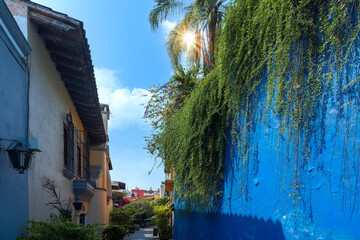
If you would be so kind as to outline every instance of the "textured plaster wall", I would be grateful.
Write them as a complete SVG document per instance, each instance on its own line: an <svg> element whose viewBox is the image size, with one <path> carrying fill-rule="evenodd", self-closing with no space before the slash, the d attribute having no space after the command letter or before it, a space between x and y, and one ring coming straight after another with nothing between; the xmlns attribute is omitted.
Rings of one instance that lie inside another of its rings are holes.
<svg viewBox="0 0 360 240"><path fill-rule="evenodd" d="M29 133L30 137L35 137L39 138L42 144L42 152L37 154L33 160L32 167L29 173L29 215L36 220L44 220L49 218L49 213L55 210L49 211L49 207L45 205L49 200L49 194L44 191L41 186L41 178L47 177L55 181L55 183L60 189L61 198L64 200L74 200L72 181L64 177L62 171L64 169L63 162L63 126L67 112L71 112L76 129L83 130L83 127L74 106L61 78L43 43L42 39L39 37L33 24L29 24L28 34L28 40L32 50L32 61L30 75L30 129Z"/></svg>
<svg viewBox="0 0 360 240"><path fill-rule="evenodd" d="M310 145L310 153L309 157L302 151L304 138L300 137L298 142L294 141L295 137L287 133L279 134L279 122L272 112L265 118L265 92L258 92L262 96L256 104L257 108L254 119L254 124L246 137L250 146L246 162L236 150L234 155L230 154L232 147L229 143L226 161L225 178L219 211L215 214L207 215L196 213L188 214L183 212L178 204L176 212L174 239L290 239L310 239L360 239L359 183L360 169L360 119L359 115L360 97L360 86L359 81L352 81L359 78L360 54L358 50L350 58L345 67L347 77L343 78L338 82L333 82L332 90L327 94L319 104L319 110L316 114L316 120L310 131L313 135ZM360 49L357 43L354 49ZM233 139L229 135L229 142ZM345 86L350 86L347 91Z"/></svg>
<svg viewBox="0 0 360 240"><path fill-rule="evenodd" d="M0 26L0 120L0 138L15 139L26 143L27 139L27 112L28 108L27 99L27 82L26 71L16 59L17 51L11 45L9 41L6 41L6 36ZM0 202L1 209L0 218L0 239L5 239L10 240L15 239L22 231L22 226L28 221L28 186L27 173L20 175L17 171L12 168L7 153L3 151L8 147L11 142L2 140L0 143Z"/></svg>
<svg viewBox="0 0 360 240"><path fill-rule="evenodd" d="M97 184L94 196L90 199L89 206L89 210L88 223L95 223L108 224L109 220L109 215L107 203L106 182L107 181L106 176L106 156L105 149L101 151L101 146L95 150L91 150L90 153L91 164L94 165L101 166L101 172Z"/></svg>
<svg viewBox="0 0 360 240"><path fill-rule="evenodd" d="M106 189L105 189L100 188L96 189L95 194L90 200L89 204L89 208L88 223L108 224L109 221L107 213L107 206L106 201L107 203L106 196Z"/></svg>
<svg viewBox="0 0 360 240"><path fill-rule="evenodd" d="M301 166L300 170L302 177L300 184L294 187L293 183L295 166L291 162L296 157L290 153L290 161L285 160L285 144L279 151L276 146L283 136L278 135L276 127L270 128L263 123L259 121L253 136L254 151L250 154L257 154L249 158L247 176L244 175L241 159L226 157L226 177L220 209L217 214L205 215L194 213L189 215L177 209L175 217L174 239L290 239L342 239L360 239L360 218L358 192L359 188L359 160L360 128L358 111L355 106L344 110L344 118L340 119L337 117L338 111L329 108L329 114L325 121L328 128L325 138L326 149L320 154L315 156ZM274 127L278 124L274 119L267 124ZM345 156L344 150L348 144L349 149L349 155Z"/></svg>
<svg viewBox="0 0 360 240"><path fill-rule="evenodd" d="M108 162L106 160L106 188L107 190L106 195L105 208L106 211L105 212L106 224L110 224L110 214L112 210L113 206L112 195L111 180L110 171L108 166ZM111 197L109 200L108 197Z"/></svg>

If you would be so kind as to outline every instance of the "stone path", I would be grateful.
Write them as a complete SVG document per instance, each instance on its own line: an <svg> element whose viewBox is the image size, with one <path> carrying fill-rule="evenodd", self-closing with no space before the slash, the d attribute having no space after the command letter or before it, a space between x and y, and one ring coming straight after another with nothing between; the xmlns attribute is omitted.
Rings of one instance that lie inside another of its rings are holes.
<svg viewBox="0 0 360 240"><path fill-rule="evenodd" d="M142 228L134 233L130 234L128 235L130 236L125 236L124 240L137 240L156 239L160 239L157 237L153 237L153 228L151 227L147 228Z"/></svg>

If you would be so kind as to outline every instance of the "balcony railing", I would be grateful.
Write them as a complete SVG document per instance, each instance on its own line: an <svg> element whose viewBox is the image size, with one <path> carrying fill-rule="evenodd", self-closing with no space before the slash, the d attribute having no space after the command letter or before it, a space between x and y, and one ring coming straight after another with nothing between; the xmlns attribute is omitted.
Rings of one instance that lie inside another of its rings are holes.
<svg viewBox="0 0 360 240"><path fill-rule="evenodd" d="M174 180L166 180L165 183L165 191L172 191L174 187Z"/></svg>

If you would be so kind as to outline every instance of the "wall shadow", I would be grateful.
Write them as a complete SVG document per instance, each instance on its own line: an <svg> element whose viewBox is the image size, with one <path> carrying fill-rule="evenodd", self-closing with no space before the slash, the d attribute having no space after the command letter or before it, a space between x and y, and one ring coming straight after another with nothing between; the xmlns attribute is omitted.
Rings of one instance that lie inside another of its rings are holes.
<svg viewBox="0 0 360 240"><path fill-rule="evenodd" d="M203 239L206 240L218 239L225 240L285 240L285 238L281 224L279 221L265 220L262 218L233 214L209 214L189 213L183 210L176 210L175 216L174 239L179 240Z"/></svg>

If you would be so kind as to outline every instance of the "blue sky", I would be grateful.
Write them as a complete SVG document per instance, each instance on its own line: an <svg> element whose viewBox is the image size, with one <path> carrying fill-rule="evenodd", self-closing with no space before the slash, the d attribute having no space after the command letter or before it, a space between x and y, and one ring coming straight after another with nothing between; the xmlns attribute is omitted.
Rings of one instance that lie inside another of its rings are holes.
<svg viewBox="0 0 360 240"><path fill-rule="evenodd" d="M148 15L154 4L152 0L108 0L104 1L96 0L34 0L34 2L47 6L56 11L64 13L83 22L90 47L97 83L100 102L110 104L111 115L109 124L110 152L113 168L111 172L112 180L122 181L126 183L128 188L158 188L164 179L163 167L155 168L152 174L148 175L148 171L154 166L154 159L143 149L145 145L144 136L149 134L150 129L143 120L144 108L141 104L146 104L147 98L143 96L147 93L146 89L154 85L162 84L168 81L172 70L165 46L165 40L168 33L175 23L170 21L163 23L156 32L152 32L148 20Z"/></svg>

